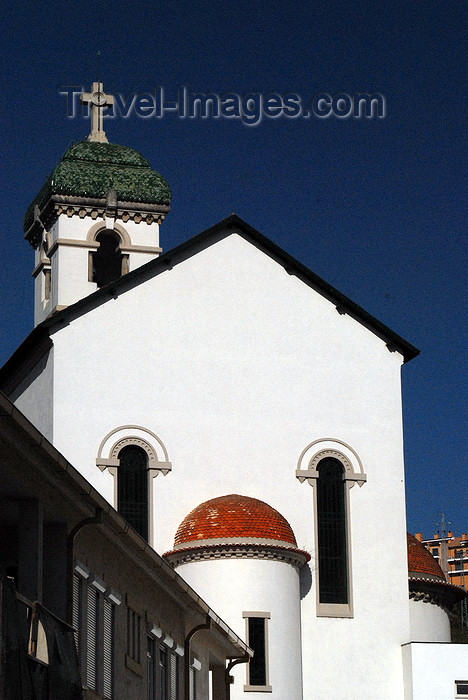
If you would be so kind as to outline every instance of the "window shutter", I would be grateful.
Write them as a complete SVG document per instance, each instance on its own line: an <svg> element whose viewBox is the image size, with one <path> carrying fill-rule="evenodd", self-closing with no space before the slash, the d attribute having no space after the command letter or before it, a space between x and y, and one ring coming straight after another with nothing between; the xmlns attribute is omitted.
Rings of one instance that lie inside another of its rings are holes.
<svg viewBox="0 0 468 700"><path fill-rule="evenodd" d="M95 588L88 586L87 593L87 611L86 620L87 624L86 629L86 683L89 689L96 690L96 673L97 651L97 631L98 609L98 593Z"/></svg>
<svg viewBox="0 0 468 700"><path fill-rule="evenodd" d="M105 698L112 698L113 663L113 659L114 651L113 646L114 638L114 610L112 604L105 598L103 610L103 690Z"/></svg>
<svg viewBox="0 0 468 700"><path fill-rule="evenodd" d="M190 700L195 700L195 669L192 667L190 667L189 674L189 696Z"/></svg>
<svg viewBox="0 0 468 700"><path fill-rule="evenodd" d="M79 654L80 619L81 617L81 591L82 581L75 573L73 576L73 593L72 604L73 608L72 615L72 622L74 629L74 637L77 653Z"/></svg>
<svg viewBox="0 0 468 700"><path fill-rule="evenodd" d="M177 656L173 653L171 653L170 658L170 700L177 700L177 675L178 665L177 660L178 662Z"/></svg>

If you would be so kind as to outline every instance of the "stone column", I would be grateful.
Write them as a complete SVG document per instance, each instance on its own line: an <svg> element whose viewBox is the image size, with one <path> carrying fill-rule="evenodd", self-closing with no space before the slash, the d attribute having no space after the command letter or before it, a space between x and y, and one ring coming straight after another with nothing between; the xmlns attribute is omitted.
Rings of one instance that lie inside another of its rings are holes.
<svg viewBox="0 0 468 700"><path fill-rule="evenodd" d="M211 674L212 678L212 696L213 700L226 700L225 668L220 666L221 667L214 667Z"/></svg>

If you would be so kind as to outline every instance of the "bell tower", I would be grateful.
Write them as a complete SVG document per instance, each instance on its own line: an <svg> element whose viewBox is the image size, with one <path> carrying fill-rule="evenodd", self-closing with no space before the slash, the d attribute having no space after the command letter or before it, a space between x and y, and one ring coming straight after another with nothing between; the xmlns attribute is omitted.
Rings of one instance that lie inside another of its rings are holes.
<svg viewBox="0 0 468 700"><path fill-rule="evenodd" d="M35 250L35 326L50 315L70 305L161 254L159 245L159 227L169 210L171 194L166 180L151 168L146 158L131 148L109 143L102 127L103 109L113 104L113 97L104 93L102 83L94 82L90 93L83 93L80 100L91 105L91 132L86 140L76 143L69 147L27 210L24 221L25 237Z"/></svg>

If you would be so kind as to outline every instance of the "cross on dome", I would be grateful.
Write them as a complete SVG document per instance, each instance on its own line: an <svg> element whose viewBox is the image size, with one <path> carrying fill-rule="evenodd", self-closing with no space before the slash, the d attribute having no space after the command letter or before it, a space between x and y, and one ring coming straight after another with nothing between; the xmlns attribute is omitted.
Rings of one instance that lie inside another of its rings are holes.
<svg viewBox="0 0 468 700"><path fill-rule="evenodd" d="M108 140L103 129L103 110L107 107L114 105L114 99L112 95L105 94L103 90L103 84L100 82L92 82L91 92L85 92L80 95L80 100L82 104L90 104L91 108L91 131L87 139L89 141L108 143Z"/></svg>

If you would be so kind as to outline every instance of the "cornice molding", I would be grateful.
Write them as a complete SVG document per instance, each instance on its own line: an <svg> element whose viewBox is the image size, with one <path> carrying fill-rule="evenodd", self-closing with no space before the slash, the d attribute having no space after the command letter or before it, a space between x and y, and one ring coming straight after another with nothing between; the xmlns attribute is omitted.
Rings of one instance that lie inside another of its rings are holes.
<svg viewBox="0 0 468 700"><path fill-rule="evenodd" d="M162 556L175 568L180 565L198 561L222 559L246 559L269 560L288 563L299 569L310 559L310 555L305 551L274 545L264 545L257 542L257 544L214 544L170 551Z"/></svg>

